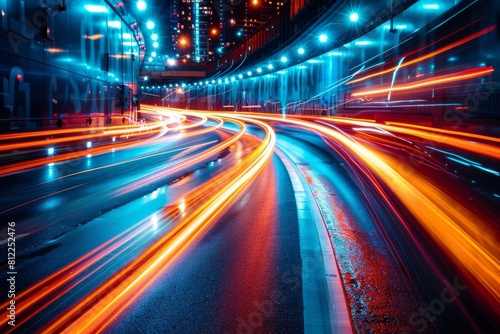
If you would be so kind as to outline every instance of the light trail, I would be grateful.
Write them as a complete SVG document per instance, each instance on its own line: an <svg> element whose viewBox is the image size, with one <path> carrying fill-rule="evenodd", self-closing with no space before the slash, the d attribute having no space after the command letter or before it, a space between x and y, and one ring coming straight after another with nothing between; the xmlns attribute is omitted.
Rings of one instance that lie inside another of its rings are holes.
<svg viewBox="0 0 500 334"><path fill-rule="evenodd" d="M404 68L422 61L436 56L466 43L495 30L497 26L491 26L458 41L450 44L444 47L432 52L427 53L423 56L405 62L405 64L400 66L394 66L386 70L381 71L364 76L350 81L346 83L346 85L364 81L368 79L392 72L399 68ZM404 56L408 58L408 55Z"/></svg>
<svg viewBox="0 0 500 334"><path fill-rule="evenodd" d="M265 130L266 134L260 145L239 163L184 197L181 204L187 208L193 208L192 197L203 198L198 204L174 229L157 241L135 260L120 271L104 284L45 328L42 332L92 333L104 330L126 308L165 271L173 260L212 225L231 204L234 199L259 172L271 157L276 140L274 132L270 126L262 122L254 120L252 122Z"/></svg>
<svg viewBox="0 0 500 334"><path fill-rule="evenodd" d="M398 92L411 90L415 91L415 89L424 88L430 86L438 85L475 78L493 73L494 69L490 66L481 67L465 70L460 72L433 77L428 79L420 80L411 83L395 85L395 86L362 91L352 93L352 97L356 97L385 94L391 92Z"/></svg>
<svg viewBox="0 0 500 334"><path fill-rule="evenodd" d="M500 138L498 138L470 133L426 127L422 126L398 123L396 122L386 122L386 124L375 124L372 122L367 122L356 120L346 120L338 118L327 118L325 117L320 120L330 123L333 123L368 127L373 128L379 128L392 133L396 133L408 135L423 139L429 142L440 143L457 148L461 150L465 150L479 155L486 156L496 159L500 159L500 148L498 144L500 143Z"/></svg>
<svg viewBox="0 0 500 334"><path fill-rule="evenodd" d="M434 241L475 286L477 290L485 301L494 307L500 303L500 291L498 287L498 277L500 276L499 251L497 246L498 232L493 225L484 218L480 212L474 212L474 208L467 208L461 205L448 193L432 183L417 171L408 170L404 173L398 173L403 167L397 159L364 146L345 134L323 125L289 118L281 122L295 125L316 132L329 138L345 147L376 175L380 178L405 206ZM257 115L253 118L277 121L274 117Z"/></svg>
<svg viewBox="0 0 500 334"><path fill-rule="evenodd" d="M65 136L58 138L45 138L38 140L26 141L11 143L3 143L0 147L0 151L21 150L19 149L30 148L41 146L50 146L67 142L71 142L83 140L89 140L95 138L99 138L105 135L122 135L126 136L139 135L144 135L144 131L153 131L160 132L162 127L166 124L162 122L156 122L147 126L119 127L110 130L110 127L88 128L70 129L73 130L79 130L77 131L69 131L56 133L58 135L76 132L83 132L84 134L79 135ZM46 133L51 133L51 136L57 135L52 131L44 131L40 133L35 131L36 137L43 137L50 136ZM14 139L10 135L5 135L1 140L5 141ZM17 137L15 139L24 138L31 136L26 133L26 137ZM35 137L32 134L31 137Z"/></svg>
<svg viewBox="0 0 500 334"><path fill-rule="evenodd" d="M174 174L182 170L188 170L194 166L210 159L219 154L242 138L242 137L245 132L245 126L243 122L233 120L232 122L238 125L241 130L227 140L220 143L213 147L207 149L200 153L193 156L188 156L184 159L175 161L164 166L146 176L142 176L131 184L123 187L110 196L114 197L119 196L161 179ZM191 148L195 150L195 147Z"/></svg>
<svg viewBox="0 0 500 334"><path fill-rule="evenodd" d="M190 154L213 143L204 142L186 147L175 156L177 160L130 184L121 191L128 192L151 183L176 171L181 171L239 144L246 135L246 124L251 123L264 130L265 136L248 154L207 182L189 192L163 210L154 214L156 224L160 226L158 240L151 240L148 233L150 216L107 242L20 293L18 313L21 325L33 318L39 311L61 299L75 287L89 279L101 269L132 249L152 242L139 256L45 327L42 332L93 333L103 331L121 316L122 312L133 304L169 267L172 262L193 245L221 216L259 172L271 157L276 140L272 127L264 122L277 122L296 126L319 134L328 139L327 144L338 153L339 146L346 154L341 154L354 168L361 183L369 181L394 213L418 248L422 248L412 234L412 229L404 220L390 195L394 194L433 240L474 285L484 301L493 306L500 302L497 279L500 273L496 243L497 233L494 226L473 208L461 206L454 196L430 181L421 171L410 170L394 157L357 141L357 133L350 135L330 125L341 124L350 127L366 139L365 131L386 134L399 133L445 144L498 159L500 155L499 139L451 131L391 123L381 124L350 119L307 117L273 116L251 113L238 113L181 111L152 107L147 110L152 115L165 115L171 120L184 120L180 123L172 122L170 132L177 131L184 139L219 129L229 122L236 125L228 139L191 157ZM169 137L154 138L156 144ZM328 122L322 125L314 122L318 120ZM111 165L89 170L112 167ZM389 146L390 141L381 140ZM426 259L432 267L432 260ZM208 120L216 125L208 125Z"/></svg>
<svg viewBox="0 0 500 334"><path fill-rule="evenodd" d="M146 138L140 141L105 142L99 146L76 150L71 152L57 154L47 157L36 158L8 164L3 166L0 170L0 176L21 172L25 170L42 166L50 163L54 163L86 157L88 154L95 155L109 152L110 149L119 150L128 149L145 144L152 140L156 140L166 133L166 129L165 122L159 122L157 127L156 125L135 129L139 132L133 133L128 132L124 129L118 131L123 134L121 136L130 137L138 136ZM78 138L87 140L95 137L100 138L103 133L86 136L71 136L57 139L59 143L66 143L71 150L72 145L77 146L73 142ZM38 145L49 146L54 143L50 140L41 140L35 142L31 141L12 144L10 145L17 145L17 149L24 147L30 147L31 143L35 143L34 146ZM103 128L107 131L115 131L108 128Z"/></svg>

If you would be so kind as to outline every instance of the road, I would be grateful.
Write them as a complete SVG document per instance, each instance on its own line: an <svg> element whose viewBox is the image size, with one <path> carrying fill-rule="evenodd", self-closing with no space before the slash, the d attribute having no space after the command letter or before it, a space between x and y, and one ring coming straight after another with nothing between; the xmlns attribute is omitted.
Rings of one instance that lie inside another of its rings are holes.
<svg viewBox="0 0 500 334"><path fill-rule="evenodd" d="M263 114L177 112L145 107L151 129L138 124L139 134L133 141L131 129L116 129L116 133L100 133L91 147L85 144L91 136L87 130L82 138L69 134L53 139L57 152L46 157L47 141L31 139L30 151L16 152L23 140L4 137L13 146L4 152L0 212L3 222L15 222L15 327L2 322L2 330L55 332L66 331L98 332L234 333L326 331L337 326L348 332L420 332L488 331L498 329L498 311L493 307L498 301L498 205L500 201L497 166L500 155L498 139L400 124L380 124L327 117L286 118ZM344 298L348 325L344 329L342 314L324 311L334 304L331 295ZM2 259L7 260L7 238L2 239ZM8 266L2 267L2 279L10 278ZM336 279L342 290L329 292ZM309 231L318 231L319 239L307 237ZM325 248L335 254L328 258ZM1 305L8 307L11 297Z"/></svg>

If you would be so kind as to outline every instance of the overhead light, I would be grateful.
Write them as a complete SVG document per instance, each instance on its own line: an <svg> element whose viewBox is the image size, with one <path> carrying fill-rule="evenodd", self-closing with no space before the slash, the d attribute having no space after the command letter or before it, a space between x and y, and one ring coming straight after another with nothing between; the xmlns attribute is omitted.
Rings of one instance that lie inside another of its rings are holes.
<svg viewBox="0 0 500 334"><path fill-rule="evenodd" d="M288 57L282 56L281 58L281 62L286 63L288 59L286 58Z"/></svg>
<svg viewBox="0 0 500 334"><path fill-rule="evenodd" d="M121 21L109 21L108 24L108 26L112 28L121 29Z"/></svg>
<svg viewBox="0 0 500 334"><path fill-rule="evenodd" d="M366 41L367 40L363 41L357 41L356 40L355 45L361 46L364 46L372 44L372 42L370 41Z"/></svg>
<svg viewBox="0 0 500 334"><path fill-rule="evenodd" d="M154 49L155 48L158 48L159 47L159 43L155 41L153 44Z"/></svg>
<svg viewBox="0 0 500 334"><path fill-rule="evenodd" d="M147 28L151 30L152 29L154 29L155 25L156 24L152 21L148 21L147 24Z"/></svg>
<svg viewBox="0 0 500 334"><path fill-rule="evenodd" d="M145 10L147 6L146 2L143 0L138 0L137 4L137 8L141 11Z"/></svg>
<svg viewBox="0 0 500 334"><path fill-rule="evenodd" d="M152 40L155 41L158 39L158 35L155 33L154 32L151 36Z"/></svg>
<svg viewBox="0 0 500 334"><path fill-rule="evenodd" d="M321 34L319 37L320 42L324 43L326 42L328 38L326 34Z"/></svg>
<svg viewBox="0 0 500 334"><path fill-rule="evenodd" d="M83 7L89 12L94 13L105 13L107 12L107 8L106 6L98 5L90 5L88 4Z"/></svg>
<svg viewBox="0 0 500 334"><path fill-rule="evenodd" d="M439 5L437 4L426 4L422 6L425 9L432 9L436 10L439 9Z"/></svg>
<svg viewBox="0 0 500 334"><path fill-rule="evenodd" d="M349 16L350 21L355 22L357 22L359 18L359 15L356 13L351 13Z"/></svg>
<svg viewBox="0 0 500 334"><path fill-rule="evenodd" d="M301 55L305 53L305 52L304 48L300 47L298 50L298 53Z"/></svg>

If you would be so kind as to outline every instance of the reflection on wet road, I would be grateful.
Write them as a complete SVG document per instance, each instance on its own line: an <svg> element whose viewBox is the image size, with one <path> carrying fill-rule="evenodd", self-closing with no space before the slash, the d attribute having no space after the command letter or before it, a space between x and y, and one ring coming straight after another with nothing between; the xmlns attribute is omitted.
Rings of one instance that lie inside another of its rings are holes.
<svg viewBox="0 0 500 334"><path fill-rule="evenodd" d="M151 122L137 127L109 127L92 131L67 128L67 133L41 133L22 139L10 135L0 136L3 145L1 204L2 220L16 223L16 331L67 332L213 332L301 332L311 330L306 282L308 270L319 268L323 257L304 258L299 233L302 206L284 164L293 163L299 170L333 248L354 332L415 332L495 329L499 315L497 221L500 198L498 161L500 154L498 138L399 124L386 124L330 117L296 117L246 113L213 113L145 107L143 113ZM3 321L2 332L15 329ZM5 310L10 302L4 299L1 306ZM7 240L2 238L2 248L6 250Z"/></svg>

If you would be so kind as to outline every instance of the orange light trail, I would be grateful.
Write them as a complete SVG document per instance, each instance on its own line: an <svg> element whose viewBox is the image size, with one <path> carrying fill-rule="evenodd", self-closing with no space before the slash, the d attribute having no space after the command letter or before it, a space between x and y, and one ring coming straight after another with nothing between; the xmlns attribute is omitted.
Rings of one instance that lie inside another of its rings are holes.
<svg viewBox="0 0 500 334"><path fill-rule="evenodd" d="M500 142L500 138L491 137L487 136L469 133L427 127L423 126L398 123L396 122L386 122L386 124L379 124L367 123L363 121L353 120L345 120L337 118L321 118L321 120L331 123L338 123L355 125L369 127L376 127L394 133L400 133L413 136L424 139L430 142L441 143L474 153L479 155L488 156L496 159L500 159L500 148L498 145ZM481 140L479 141L470 141L472 140Z"/></svg>
<svg viewBox="0 0 500 334"><path fill-rule="evenodd" d="M356 92L352 93L353 98L354 97L383 94L390 92L396 92L409 90L447 83L469 79L490 74L495 70L490 66L486 67L482 67L466 70L452 74L448 74L427 79L418 81L413 83L397 85L390 87L372 90Z"/></svg>
<svg viewBox="0 0 500 334"><path fill-rule="evenodd" d="M46 138L38 140L12 143L5 143L0 146L0 151L18 150L25 148L31 148L39 146L47 146L59 144L67 142L91 139L94 138L98 138L104 135L120 134L123 135L134 135L132 134L144 135L144 131L159 131L164 124L160 122L155 123L144 127L137 126L129 127L119 127L111 130L107 127L86 128L72 129L73 131L64 132L46 131L40 133L36 132L31 136L36 136L40 137L50 135L57 135L75 132L83 132L84 134L79 135L67 136L59 138ZM14 136L10 135L0 137L0 140L9 140L23 138L27 138L22 133Z"/></svg>
<svg viewBox="0 0 500 334"><path fill-rule="evenodd" d="M386 154L379 153L362 145L345 134L325 126L309 122L286 118L284 122L307 128L326 136L343 145L375 173L398 198L413 215L441 249L445 252L463 273L473 282L485 301L494 306L500 304L500 292L498 281L500 274L499 253L497 244L498 232L478 214L460 205L444 190L440 189L416 171L409 170L405 173L397 173L402 167L398 160ZM270 117L254 116L261 119L274 119Z"/></svg>
<svg viewBox="0 0 500 334"><path fill-rule="evenodd" d="M131 191L138 189L150 183L168 176L185 169L188 169L193 166L209 159L215 156L229 147L241 139L245 131L245 125L241 121L231 121L235 123L240 127L240 131L230 138L220 143L213 147L209 148L194 156L188 156L184 159L179 161L175 161L171 164L166 165L162 170L156 171L150 175L145 177L144 176L130 185L122 187L112 195L112 197L119 196ZM185 155L190 152L183 152L183 155ZM192 147L192 149L196 149L196 147ZM222 126L222 121L219 125Z"/></svg>
<svg viewBox="0 0 500 334"><path fill-rule="evenodd" d="M16 150L30 147L43 146L45 147L57 144L67 143L70 148L76 141L81 140L100 139L104 136L119 135L120 138L130 139L136 137L143 137L146 139L139 142L132 141L128 142L107 142L103 145L76 151L58 154L49 157L37 158L13 163L3 166L0 172L0 176L18 172L28 169L39 167L50 163L54 163L84 157L89 154L94 155L109 152L110 149L119 150L145 144L148 139L151 140L165 132L165 128L166 124L176 123L176 127L174 127L170 130L175 130L184 128L181 124L177 124L175 120L168 119L162 122L156 122L146 125L129 127L125 126L113 127L98 127L90 129L81 128L75 129L69 129L61 134L72 133L85 131L91 133L83 135L75 135L65 136L60 138L46 139L19 142L18 139L22 138L23 134L10 135L0 136L0 141L5 140L16 140L16 143L5 143L0 146L0 150ZM61 132L50 130L34 134L26 133L26 136L44 136L55 133L60 134ZM203 117L201 121L189 125L187 127L203 125Z"/></svg>
<svg viewBox="0 0 500 334"><path fill-rule="evenodd" d="M471 35L449 45L435 51L428 53L421 57L411 60L405 62L399 66L399 70L400 69L419 62L426 59L434 57L442 53L450 50L463 44L473 40L496 29L496 26L491 26ZM392 72L398 68L398 66L394 66L386 70L364 76L350 81L346 83L346 85L355 83L363 81L367 79L385 74Z"/></svg>
<svg viewBox="0 0 500 334"><path fill-rule="evenodd" d="M212 225L229 206L234 199L259 172L271 157L276 140L274 132L270 126L257 120L250 121L267 131L265 137L258 146L240 162L203 185L187 194L177 206L191 208L191 212L186 214L185 218L166 234L157 241L135 260L117 273L104 284L62 315L55 321L44 329L43 332L92 333L99 332L105 328L146 289L168 268L169 264ZM192 201L199 203L194 207Z"/></svg>

